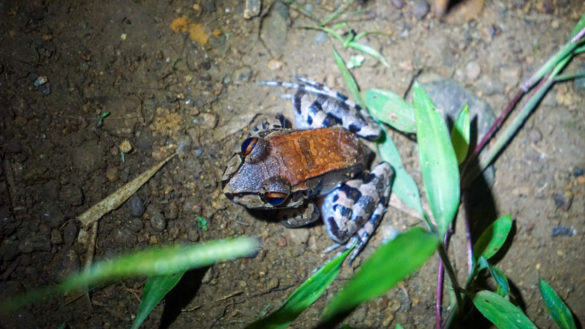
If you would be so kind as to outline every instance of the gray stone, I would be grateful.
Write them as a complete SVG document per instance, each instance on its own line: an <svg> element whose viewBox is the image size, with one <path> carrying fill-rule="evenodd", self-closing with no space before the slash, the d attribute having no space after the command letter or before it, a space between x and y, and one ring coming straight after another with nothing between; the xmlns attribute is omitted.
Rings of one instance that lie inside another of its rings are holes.
<svg viewBox="0 0 585 329"><path fill-rule="evenodd" d="M430 7L428 3L424 0L415 0L413 4L412 5L412 12L416 19L420 20L424 19L429 12L430 11Z"/></svg>
<svg viewBox="0 0 585 329"><path fill-rule="evenodd" d="M250 19L259 15L261 10L262 3L261 0L246 0L243 16L246 19Z"/></svg>
<svg viewBox="0 0 585 329"><path fill-rule="evenodd" d="M140 217L144 214L145 208L143 200L138 196L134 195L130 198L129 202L130 214L135 217Z"/></svg>
<svg viewBox="0 0 585 329"><path fill-rule="evenodd" d="M269 15L263 19L261 32L260 33L260 37L264 44L269 50L273 56L277 57L282 55L282 50L285 44L288 26L287 25L288 12L289 10L287 6L281 1L276 1Z"/></svg>

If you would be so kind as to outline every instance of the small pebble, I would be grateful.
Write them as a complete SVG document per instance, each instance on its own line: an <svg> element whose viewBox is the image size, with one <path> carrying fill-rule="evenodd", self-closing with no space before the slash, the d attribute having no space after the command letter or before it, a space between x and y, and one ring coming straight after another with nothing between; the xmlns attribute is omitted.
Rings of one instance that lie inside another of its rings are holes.
<svg viewBox="0 0 585 329"><path fill-rule="evenodd" d="M274 71L279 70L282 68L283 64L281 61L275 60L273 59L269 61L267 65L269 69L269 70Z"/></svg>
<svg viewBox="0 0 585 329"><path fill-rule="evenodd" d="M244 83L249 81L251 77L253 72L251 68L247 66L245 66L235 70L233 74L233 79L236 84L239 84Z"/></svg>
<svg viewBox="0 0 585 329"><path fill-rule="evenodd" d="M209 61L205 61L201 63L201 67L205 70L209 70L211 67L211 63Z"/></svg>
<svg viewBox="0 0 585 329"><path fill-rule="evenodd" d="M327 40L327 33L322 31L320 31L316 33L314 38L313 39L313 43L317 44L321 44Z"/></svg>
<svg viewBox="0 0 585 329"><path fill-rule="evenodd" d="M279 247L285 247L287 245L287 241L285 237L282 235L281 235L279 240L276 245Z"/></svg>
<svg viewBox="0 0 585 329"><path fill-rule="evenodd" d="M467 78L472 81L476 80L480 75L481 71L481 69L479 65L476 61L470 61L466 66L465 70Z"/></svg>
<svg viewBox="0 0 585 329"><path fill-rule="evenodd" d="M168 205L167 210L165 213L167 219L172 220L172 219L176 219L178 216L179 210L178 212L178 207L176 202L170 202Z"/></svg>
<svg viewBox="0 0 585 329"><path fill-rule="evenodd" d="M196 221L194 219L192 222L187 225L187 237L189 241L193 242L197 242L199 239L199 229Z"/></svg>
<svg viewBox="0 0 585 329"><path fill-rule="evenodd" d="M542 140L542 134L538 128L534 128L530 130L529 134L529 138L532 143L537 143Z"/></svg>
<svg viewBox="0 0 585 329"><path fill-rule="evenodd" d="M196 123L201 125L202 127L212 129L216 126L218 119L216 115L211 113L201 113L196 119Z"/></svg>
<svg viewBox="0 0 585 329"><path fill-rule="evenodd" d="M567 195L563 193L555 192L552 196L554 202L557 209L560 209L564 211L568 211L570 208L572 204L572 200L573 198L571 194Z"/></svg>
<svg viewBox="0 0 585 329"><path fill-rule="evenodd" d="M118 167L111 167L107 169L106 174L106 178L107 178L109 182L115 182L119 180L120 176L120 172Z"/></svg>
<svg viewBox="0 0 585 329"><path fill-rule="evenodd" d="M145 208L143 200L138 196L134 195L130 198L129 202L130 210L130 214L135 217L140 217L144 214Z"/></svg>
<svg viewBox="0 0 585 329"><path fill-rule="evenodd" d="M246 19L250 19L259 15L260 14L261 6L262 5L261 0L246 0L244 9L243 16Z"/></svg>
<svg viewBox="0 0 585 329"><path fill-rule="evenodd" d="M148 213L150 217L150 223L152 227L155 231L163 231L166 227L166 219L158 207L159 206L156 206L152 205L148 207Z"/></svg>
<svg viewBox="0 0 585 329"><path fill-rule="evenodd" d="M552 229L552 235L553 237L558 236L568 236L570 237L576 235L577 233L576 229L572 226L569 228L563 225L554 225Z"/></svg>
<svg viewBox="0 0 585 329"><path fill-rule="evenodd" d="M120 143L119 147L120 151L126 154L130 152L132 150L132 146L129 140L125 139Z"/></svg>
<svg viewBox="0 0 585 329"><path fill-rule="evenodd" d="M391 0L391 4L396 8L398 9L402 9L404 6L404 1L402 0Z"/></svg>
<svg viewBox="0 0 585 329"><path fill-rule="evenodd" d="M413 4L412 11L413 14L417 20L421 20L424 19L429 12L430 8L429 4L424 0L415 0Z"/></svg>

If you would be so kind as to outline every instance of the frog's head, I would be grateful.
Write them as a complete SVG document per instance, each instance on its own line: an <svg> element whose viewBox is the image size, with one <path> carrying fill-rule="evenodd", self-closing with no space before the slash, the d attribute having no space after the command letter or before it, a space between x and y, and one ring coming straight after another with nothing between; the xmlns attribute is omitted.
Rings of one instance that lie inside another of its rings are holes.
<svg viewBox="0 0 585 329"><path fill-rule="evenodd" d="M286 202L290 194L290 183L284 178L277 176L267 177L267 172L266 168L269 161L265 161L269 152L269 145L267 141L259 137L250 137L243 142L241 148L241 152L236 152L228 162L222 177L223 192L229 199L250 209L257 208L273 208L281 206Z"/></svg>

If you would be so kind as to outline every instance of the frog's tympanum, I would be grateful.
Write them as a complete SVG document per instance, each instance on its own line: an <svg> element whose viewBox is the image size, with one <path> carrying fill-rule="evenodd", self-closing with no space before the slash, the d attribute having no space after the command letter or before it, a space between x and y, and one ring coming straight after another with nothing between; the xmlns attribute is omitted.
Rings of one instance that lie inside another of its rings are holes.
<svg viewBox="0 0 585 329"><path fill-rule="evenodd" d="M368 172L368 164L373 154L371 150L360 141L360 137L370 140L376 140L381 133L380 128L365 111L345 96L323 85L304 78L297 78L299 83L268 81L260 83L271 86L278 86L295 89L296 93L291 96L294 110L296 130L286 128L285 121L281 116L262 119L253 126L249 137L242 143L241 148L229 161L222 177L223 191L229 199L250 209L277 209L279 217L287 227L299 227L315 221L321 215L326 225L329 236L335 243L328 251L345 244L347 249L357 241L357 246L349 259L354 259L367 242L382 218L390 193L390 180L393 172L389 164L382 162ZM321 196L325 196L319 209L314 202Z"/></svg>

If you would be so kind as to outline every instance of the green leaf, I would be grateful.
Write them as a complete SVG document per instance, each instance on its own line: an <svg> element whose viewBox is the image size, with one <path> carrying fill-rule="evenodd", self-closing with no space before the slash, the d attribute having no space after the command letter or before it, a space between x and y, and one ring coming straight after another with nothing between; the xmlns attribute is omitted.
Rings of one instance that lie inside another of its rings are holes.
<svg viewBox="0 0 585 329"><path fill-rule="evenodd" d="M135 329L139 328L142 323L154 308L170 290L172 290L181 279L186 271L183 271L178 273L158 276L152 276L148 278L145 284L141 301L138 312L131 328Z"/></svg>
<svg viewBox="0 0 585 329"><path fill-rule="evenodd" d="M509 295L510 289L509 284L507 278L503 272L498 268L488 263L488 268L490 272L490 273L496 282L497 284L497 292L500 296L504 297L508 297Z"/></svg>
<svg viewBox="0 0 585 329"><path fill-rule="evenodd" d="M546 307L549 313L559 328L564 329L576 329L577 327L571 311L562 300L555 291L546 281L541 278L539 281L539 286L543 300L545 301Z"/></svg>
<svg viewBox="0 0 585 329"><path fill-rule="evenodd" d="M353 98L356 102L360 106L364 107L364 102L359 91L359 88L356 82L351 73L346 66L344 61L342 58L334 48L332 48L333 53L336 63L347 86L351 93Z"/></svg>
<svg viewBox="0 0 585 329"><path fill-rule="evenodd" d="M478 310L499 329L535 329L537 328L531 321L522 311L522 310L503 297L491 291L484 290L477 292L473 298L473 303Z"/></svg>
<svg viewBox="0 0 585 329"><path fill-rule="evenodd" d="M374 118L391 126L397 130L402 132L409 133L415 132L416 127L414 109L413 105L407 102L401 97L395 93L387 90L379 89L368 89L363 94L363 98L367 107Z"/></svg>
<svg viewBox="0 0 585 329"><path fill-rule="evenodd" d="M358 50L367 54L373 57L382 63L384 66L389 67L388 63L385 59L378 51L367 45L358 43L356 42L349 42L348 47Z"/></svg>
<svg viewBox="0 0 585 329"><path fill-rule="evenodd" d="M419 83L415 82L413 89L413 100L415 111L417 138L420 162L427 198L441 238L441 240L457 212L460 198L459 173L457 159L444 120L435 110L435 106Z"/></svg>
<svg viewBox="0 0 585 329"><path fill-rule="evenodd" d="M408 207L414 210L423 217L423 211L421 203L420 193L414 180L404 167L398 149L390 138L385 128L383 128L384 136L381 143L378 144L378 152L382 161L388 162L394 168L394 178L392 181L392 192Z"/></svg>
<svg viewBox="0 0 585 329"><path fill-rule="evenodd" d="M401 324L397 323L395 327L395 329L403 329L403 326Z"/></svg>
<svg viewBox="0 0 585 329"><path fill-rule="evenodd" d="M256 321L245 327L249 329L268 328L272 329L287 328L291 322L299 316L302 312L319 298L330 284L337 276L343 262L353 247L340 255L336 257L326 264L310 277L289 296L279 309L269 315L265 318Z"/></svg>
<svg viewBox="0 0 585 329"><path fill-rule="evenodd" d="M374 253L361 267L356 275L345 285L341 291L334 296L323 312L322 320L327 321L338 315L348 312L367 300L383 294L388 290L419 268L436 250L439 242L436 236L419 227L416 227L399 235L393 240L377 249Z"/></svg>
<svg viewBox="0 0 585 329"><path fill-rule="evenodd" d="M240 238L210 241L203 244L187 246L183 245L154 248L131 253L108 260L96 263L86 270L71 276L59 285L49 287L11 298L8 303L0 304L0 310L10 310L53 294L66 292L81 288L106 282L111 282L134 276L168 275L194 268L206 266L217 262L235 259L241 257L251 256L257 252L259 248L257 240L249 237L238 237Z"/></svg>
<svg viewBox="0 0 585 329"><path fill-rule="evenodd" d="M511 216L509 214L501 217L488 226L482 233L479 238L475 243L473 252L474 256L474 260L477 260L481 256L489 260L492 257L498 252L505 242L512 227L513 223Z"/></svg>
<svg viewBox="0 0 585 329"><path fill-rule="evenodd" d="M469 147L470 141L470 122L468 106L466 104L462 110L459 113L451 131L451 141L457 157L458 163L461 164L466 158Z"/></svg>
<svg viewBox="0 0 585 329"><path fill-rule="evenodd" d="M580 19L573 29L570 35L570 38L573 38L579 31L585 27L585 12L581 17Z"/></svg>

